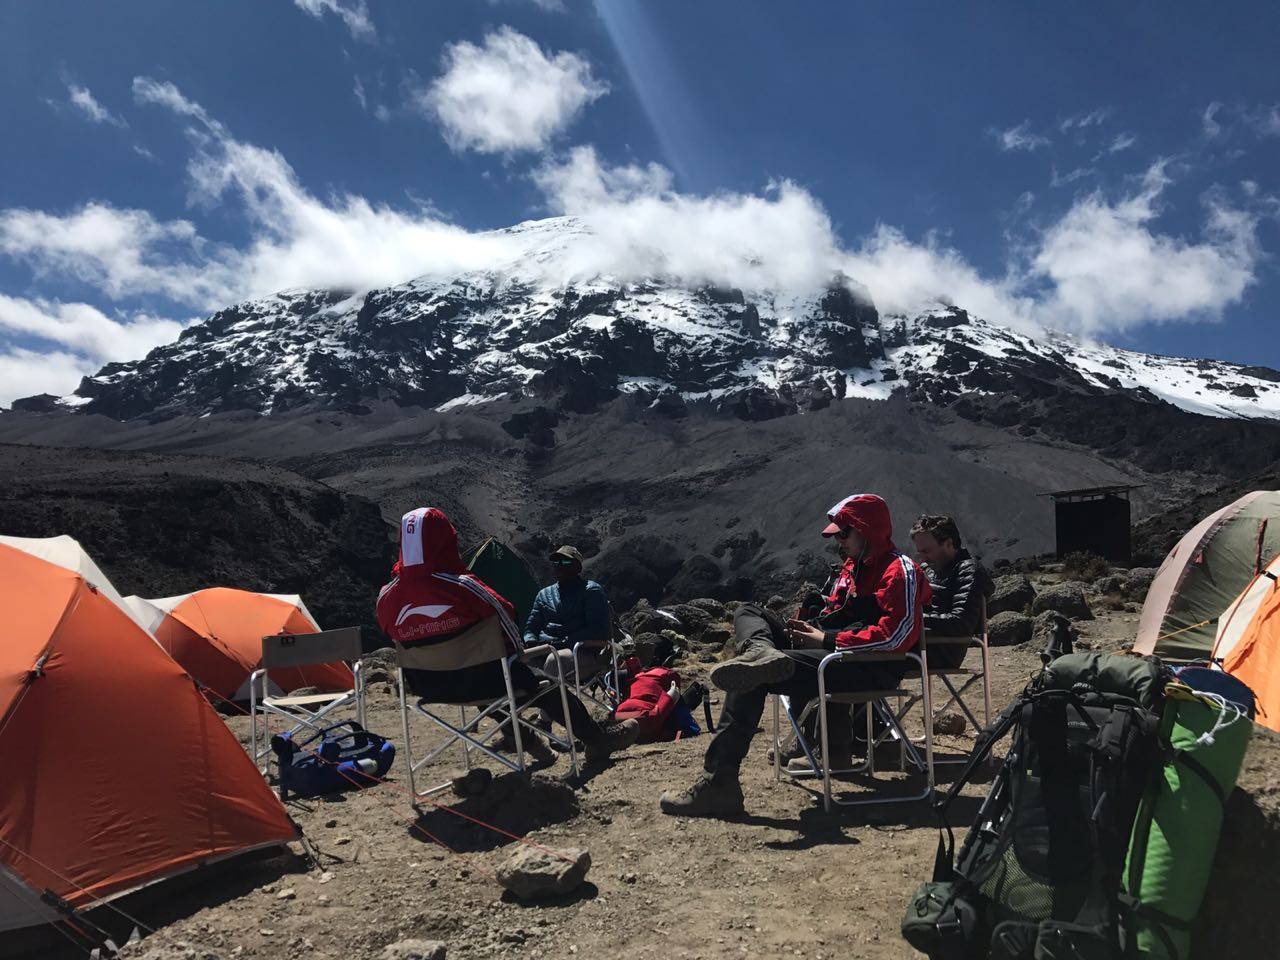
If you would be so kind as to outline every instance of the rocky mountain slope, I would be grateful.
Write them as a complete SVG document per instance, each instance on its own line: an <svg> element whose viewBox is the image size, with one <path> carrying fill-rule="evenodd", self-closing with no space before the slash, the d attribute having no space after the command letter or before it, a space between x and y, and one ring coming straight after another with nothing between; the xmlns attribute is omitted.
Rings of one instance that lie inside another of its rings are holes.
<svg viewBox="0 0 1280 960"><path fill-rule="evenodd" d="M77 538L122 593L152 597L169 596L209 586L227 585L266 592L301 593L323 627L372 623L372 600L395 552L377 507L367 500L341 492L277 467L223 459L64 449L41 446L0 444L0 530L9 535L43 537L69 533Z"/></svg>
<svg viewBox="0 0 1280 960"><path fill-rule="evenodd" d="M660 278L636 283L590 274L568 282L548 280L545 265L588 237L585 225L571 217L525 223L496 234L520 246L521 256L502 269L420 280L366 293L307 291L283 293L225 308L137 362L109 364L67 398L36 397L15 405L25 409L71 408L124 420L241 410L272 414L313 404L359 410L380 399L404 405L447 410L513 396L553 402L560 410L586 412L623 393L634 393L673 411L695 403L753 421L818 408L844 398L884 399L896 392L937 405L984 397L1119 396L1218 417L1280 417L1280 372L1214 361L1157 357L1086 343L1061 335L1028 336L944 305L914 316L880 315L857 284L844 278L808 297L694 286Z"/></svg>

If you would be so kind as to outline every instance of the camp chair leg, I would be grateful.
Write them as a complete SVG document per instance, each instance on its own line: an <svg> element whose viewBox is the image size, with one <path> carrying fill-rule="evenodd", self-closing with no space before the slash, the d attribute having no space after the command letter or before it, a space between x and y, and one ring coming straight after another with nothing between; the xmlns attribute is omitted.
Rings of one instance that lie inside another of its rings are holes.
<svg viewBox="0 0 1280 960"><path fill-rule="evenodd" d="M404 672L402 668L397 668L399 695L402 723L403 754L405 761L411 803L416 805L417 793L415 783L415 769L412 756L409 728L409 719L406 696Z"/></svg>
<svg viewBox="0 0 1280 960"><path fill-rule="evenodd" d="M464 766L469 772L471 768L470 744L465 738L462 742L462 747L464 755ZM467 713L465 705L459 705L460 717L460 726L463 730L467 728Z"/></svg>
<svg viewBox="0 0 1280 960"><path fill-rule="evenodd" d="M989 643L985 641L985 622L984 625L984 641L981 645L982 654L983 674L982 680L984 696L984 715L985 723L984 728L989 727L992 721L991 688L991 669ZM984 619L985 617L985 606L984 608Z"/></svg>
<svg viewBox="0 0 1280 960"><path fill-rule="evenodd" d="M525 766L523 743L518 716L517 705L511 675L509 658L503 657L501 661L503 675L510 711L509 715L517 752L517 764L520 772L524 772Z"/></svg>
<svg viewBox="0 0 1280 960"><path fill-rule="evenodd" d="M577 777L579 773L579 766L575 742L575 737L568 705L568 694L563 675L562 661L556 655L555 660L559 691L571 762L571 770L572 776ZM574 657L575 673L577 670L577 652L575 646Z"/></svg>
<svg viewBox="0 0 1280 960"><path fill-rule="evenodd" d="M356 695L357 721L362 728L367 726L366 717L365 684L363 661L357 660L352 668L354 680L354 688Z"/></svg>

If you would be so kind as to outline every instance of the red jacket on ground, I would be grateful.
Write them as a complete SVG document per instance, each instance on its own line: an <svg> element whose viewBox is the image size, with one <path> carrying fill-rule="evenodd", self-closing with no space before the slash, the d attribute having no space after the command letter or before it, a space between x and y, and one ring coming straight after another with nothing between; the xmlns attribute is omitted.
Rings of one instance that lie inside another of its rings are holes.
<svg viewBox="0 0 1280 960"><path fill-rule="evenodd" d="M836 575L831 593L825 597L824 616L836 612L854 597L873 596L881 612L880 619L860 629L841 630L834 638L837 648L857 647L868 651L903 652L911 650L918 644L922 629L922 612L931 595L931 589L925 574L913 560L897 550L892 541L892 526L888 506L882 498L873 494L855 494L837 503L828 513L829 521L857 531L866 544L861 556L847 558Z"/></svg>
<svg viewBox="0 0 1280 960"><path fill-rule="evenodd" d="M402 516L399 558L393 567L393 579L381 589L376 606L376 618L381 629L395 642L408 645L457 633L489 617L500 616L511 653L520 650L520 634L514 623L514 608L511 603L468 572L459 554L456 530L445 514L437 508L418 508Z"/></svg>
<svg viewBox="0 0 1280 960"><path fill-rule="evenodd" d="M615 717L620 720L635 718L640 726L639 742L649 742L671 739L669 723L679 701L668 693L673 683L679 685L679 675L668 668L658 667L642 671L634 676L627 698L616 708Z"/></svg>

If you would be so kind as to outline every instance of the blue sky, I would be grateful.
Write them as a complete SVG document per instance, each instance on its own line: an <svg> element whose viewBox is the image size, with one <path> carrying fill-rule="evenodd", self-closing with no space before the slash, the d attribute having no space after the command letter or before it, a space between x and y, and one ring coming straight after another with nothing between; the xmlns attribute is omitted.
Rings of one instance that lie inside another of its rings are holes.
<svg viewBox="0 0 1280 960"><path fill-rule="evenodd" d="M623 252L662 248L667 269L716 282L801 286L839 270L865 285L882 309L912 309L943 299L1013 325L1057 327L1148 352L1210 356L1280 367L1280 339L1273 335L1280 239L1280 72L1273 67L1280 8L1270 4L1081 4L1055 9L1012 3L982 5L521 0L247 0L102 3L0 0L0 103L9 136L0 139L0 402L41 390L64 392L105 361L135 357L226 302L291 286L373 286L506 257L481 232L566 211L599 225Z"/></svg>

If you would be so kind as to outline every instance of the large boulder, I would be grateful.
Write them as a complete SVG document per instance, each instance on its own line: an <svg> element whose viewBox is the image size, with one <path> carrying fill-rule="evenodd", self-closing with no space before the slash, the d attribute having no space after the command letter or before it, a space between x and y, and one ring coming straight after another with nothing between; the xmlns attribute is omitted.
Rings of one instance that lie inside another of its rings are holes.
<svg viewBox="0 0 1280 960"><path fill-rule="evenodd" d="M1039 592L1032 604L1032 611L1035 615L1048 610L1057 612L1072 620L1089 620L1094 618L1085 594L1085 585L1077 581L1067 581L1049 586Z"/></svg>
<svg viewBox="0 0 1280 960"><path fill-rule="evenodd" d="M678 626L671 624L669 628L694 641L700 640L703 634L713 621L712 615L703 608L690 604L682 603L664 607L664 610L676 616L680 622Z"/></svg>
<svg viewBox="0 0 1280 960"><path fill-rule="evenodd" d="M696 607L704 611L710 615L713 620L725 620L729 616L725 604L716 599L705 597L692 599L687 601L688 606Z"/></svg>
<svg viewBox="0 0 1280 960"><path fill-rule="evenodd" d="M533 900L567 894L574 890L584 881L591 864L591 858L588 850L577 848L556 851L544 848L523 845L497 868L496 877L499 884L521 900Z"/></svg>
<svg viewBox="0 0 1280 960"><path fill-rule="evenodd" d="M1036 597L1036 592L1029 579L1024 574L1008 574L995 579L993 592L987 603L988 616L993 616L1000 613L1010 611L1020 613L1025 613Z"/></svg>
<svg viewBox="0 0 1280 960"><path fill-rule="evenodd" d="M1023 614L1012 611L1002 611L989 619L987 625L989 646L1010 646L1025 643L1031 639L1034 620Z"/></svg>
<svg viewBox="0 0 1280 960"><path fill-rule="evenodd" d="M674 629L680 626L678 617L668 611L655 608L648 600L640 599L635 606L620 618L620 626L628 633L634 636L645 633L657 633L665 629Z"/></svg>

